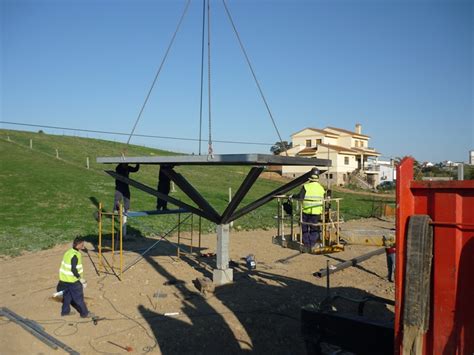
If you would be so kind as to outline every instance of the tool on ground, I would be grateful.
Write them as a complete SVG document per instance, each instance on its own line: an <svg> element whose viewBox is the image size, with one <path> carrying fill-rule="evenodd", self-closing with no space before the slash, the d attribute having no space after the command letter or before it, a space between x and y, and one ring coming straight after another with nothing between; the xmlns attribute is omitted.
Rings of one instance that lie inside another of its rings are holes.
<svg viewBox="0 0 474 355"><path fill-rule="evenodd" d="M177 312L167 312L169 313L164 313L164 316L168 316L169 317L173 316L177 316L181 313Z"/></svg>
<svg viewBox="0 0 474 355"><path fill-rule="evenodd" d="M246 259L247 268L250 270L254 270L256 267L256 263L255 256L253 254L249 254L245 259Z"/></svg>
<svg viewBox="0 0 474 355"><path fill-rule="evenodd" d="M105 317L93 316L92 319L93 324L96 325L97 325L99 321L107 319Z"/></svg>
<svg viewBox="0 0 474 355"><path fill-rule="evenodd" d="M107 342L122 349L128 352L132 352L133 350L133 348L129 346L122 346L118 344L111 341L109 341Z"/></svg>
<svg viewBox="0 0 474 355"><path fill-rule="evenodd" d="M47 345L54 349L61 348L71 355L79 355L79 353L68 346L47 333L46 333L42 327L33 321L22 317L17 314L9 309L5 307L0 307L0 316L4 316L22 327L31 334L33 335Z"/></svg>
<svg viewBox="0 0 474 355"><path fill-rule="evenodd" d="M148 299L154 310L156 310L156 304L152 302L151 297L150 299L149 295L146 295Z"/></svg>
<svg viewBox="0 0 474 355"><path fill-rule="evenodd" d="M155 293L154 293L153 297L156 298L166 298L167 296L168 295L160 290L159 290Z"/></svg>

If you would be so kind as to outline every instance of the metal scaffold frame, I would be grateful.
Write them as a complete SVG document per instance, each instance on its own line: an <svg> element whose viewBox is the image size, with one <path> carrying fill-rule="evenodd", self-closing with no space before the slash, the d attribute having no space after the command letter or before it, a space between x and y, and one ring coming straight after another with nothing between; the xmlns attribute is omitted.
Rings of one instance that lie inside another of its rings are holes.
<svg viewBox="0 0 474 355"><path fill-rule="evenodd" d="M99 241L98 246L99 268L99 273L105 269L102 260L104 258L102 252L102 239L103 216L110 216L111 220L111 241L112 263L111 268L115 273L115 217L119 217L119 241L120 263L120 274L119 279L122 279L123 269L123 228L124 222L122 205L121 203L118 212L104 212L102 209L102 203L99 203L98 214L98 235Z"/></svg>
<svg viewBox="0 0 474 355"><path fill-rule="evenodd" d="M98 273L103 272L105 268L103 262L104 259L115 274L115 218L118 217L119 231L117 232L119 236L120 270L118 277L121 281L123 273L129 269L137 263L162 240L168 240L165 238L177 229L177 245L171 244L177 248L177 257L180 258L183 253L181 245L181 240L186 240L190 241L189 248L189 254L193 254L194 228L194 215L185 209L181 209L160 211L129 211L125 217L121 203L118 212L103 212L102 203L99 203L98 212L98 248L99 268ZM123 262L123 238L126 234L127 218L139 217L155 215L167 215L170 214L178 214L178 222L174 227L163 235L128 265L124 267ZM103 244L103 216L111 217L111 241L112 263L111 266L102 254ZM181 236L181 226L190 218L190 237L186 238ZM202 224L202 220L199 216L198 245L198 250L201 251ZM183 219L181 217L182 212L190 215Z"/></svg>
<svg viewBox="0 0 474 355"><path fill-rule="evenodd" d="M301 205L303 200L297 199L289 195L278 195L274 197L277 199L277 235L272 238L273 243L303 252L314 254L323 254L343 251L344 247L340 242L341 230L340 225L342 222L340 219L340 202L341 198L327 198L323 199L324 212L321 215L321 223L314 223L304 222L302 216L303 215ZM321 238L322 246L319 247L309 248L303 245L302 237L303 233L302 230L304 225L319 227L321 228ZM291 209L291 213L285 212L285 203L290 203ZM289 222L289 233L286 233L286 227ZM333 202L337 208L332 208ZM294 213L295 209L298 212Z"/></svg>

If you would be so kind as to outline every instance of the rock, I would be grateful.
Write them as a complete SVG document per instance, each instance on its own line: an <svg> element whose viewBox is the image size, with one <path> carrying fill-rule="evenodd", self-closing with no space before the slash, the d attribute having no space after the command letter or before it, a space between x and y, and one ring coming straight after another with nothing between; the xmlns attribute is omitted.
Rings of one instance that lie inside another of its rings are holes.
<svg viewBox="0 0 474 355"><path fill-rule="evenodd" d="M206 295L210 293L213 293L215 289L215 285L213 284L212 280L206 277L202 277L200 278L196 278L193 282L196 287L201 293L201 294Z"/></svg>

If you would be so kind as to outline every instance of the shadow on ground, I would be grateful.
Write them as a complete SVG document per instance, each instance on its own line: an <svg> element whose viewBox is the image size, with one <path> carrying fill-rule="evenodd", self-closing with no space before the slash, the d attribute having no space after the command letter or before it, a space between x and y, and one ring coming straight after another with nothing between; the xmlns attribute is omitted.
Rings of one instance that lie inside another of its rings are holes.
<svg viewBox="0 0 474 355"><path fill-rule="evenodd" d="M158 313L144 305L139 305L138 309L143 318L149 325L156 340L156 346L164 354L202 354L206 353L233 354L245 352L284 354L303 354L307 351L301 334L300 313L301 307L308 304L321 302L327 295L327 289L305 281L276 274L273 267L260 262L256 270L247 270L244 260L231 261L234 272L234 283L219 287L209 296L201 295L192 283L179 282L173 274L156 261L156 256L175 256L177 245L165 239L146 237L141 230L128 226L128 238L124 246L124 251L136 253L137 257L156 243L158 244L148 251L140 262L146 261L156 272L169 281L175 292L182 301L179 318L168 317ZM204 258L189 254L181 255L181 260L207 277L212 278L212 270L215 266L215 258ZM391 322L394 314L384 304L372 303L365 308L365 314L373 320ZM350 287L336 287L331 289L331 293L360 299L370 296L366 291ZM336 305L338 310L352 314L357 314L357 304L340 302ZM103 235L103 244L106 256L111 244L111 234ZM85 238L97 248L97 235L89 235ZM197 254L202 251L194 248Z"/></svg>
<svg viewBox="0 0 474 355"><path fill-rule="evenodd" d="M140 304L139 311L149 324L153 332L162 354L192 353L222 353L231 354L245 352L285 354L302 354L306 352L305 345L301 336L300 309L303 305L323 301L328 291L323 287L307 282L274 274L269 266L259 263L259 270L247 270L243 261L232 262L234 269L234 283L218 287L212 296L222 303L226 310L218 312L210 303L210 298L205 298L193 286L182 283L174 284L183 301L182 315L186 316L187 320L164 317ZM366 306L365 314L373 320L388 322L393 321L393 314L384 304L372 303ZM331 289L331 293L359 299L369 296L365 291L350 287L337 287ZM153 254L145 258L159 274L171 281L175 278L153 259ZM335 305L341 311L351 314L357 314L357 305L341 301ZM203 262L193 257L181 257L185 262L196 269ZM209 276L209 267L202 267L204 276ZM204 263L212 266L213 260L205 259Z"/></svg>

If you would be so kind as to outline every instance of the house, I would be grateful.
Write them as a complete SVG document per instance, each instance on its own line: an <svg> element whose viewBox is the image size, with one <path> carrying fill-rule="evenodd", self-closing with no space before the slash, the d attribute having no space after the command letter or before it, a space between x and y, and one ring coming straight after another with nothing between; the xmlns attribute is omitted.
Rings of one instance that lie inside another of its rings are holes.
<svg viewBox="0 0 474 355"><path fill-rule="evenodd" d="M332 184L345 185L349 180L349 176L355 172L360 174L372 186L376 186L380 181L380 172L378 168L369 162L376 159L380 154L373 148L369 147L369 142L370 136L362 134L362 126L359 124L355 124L355 131L351 131L334 127L327 127L323 129L311 128L306 128L291 135L292 143L292 148L287 151L289 156L293 156L331 160L331 166L326 173L320 177L321 180ZM304 174L309 170L308 167L296 166L282 166L282 175L294 177Z"/></svg>

